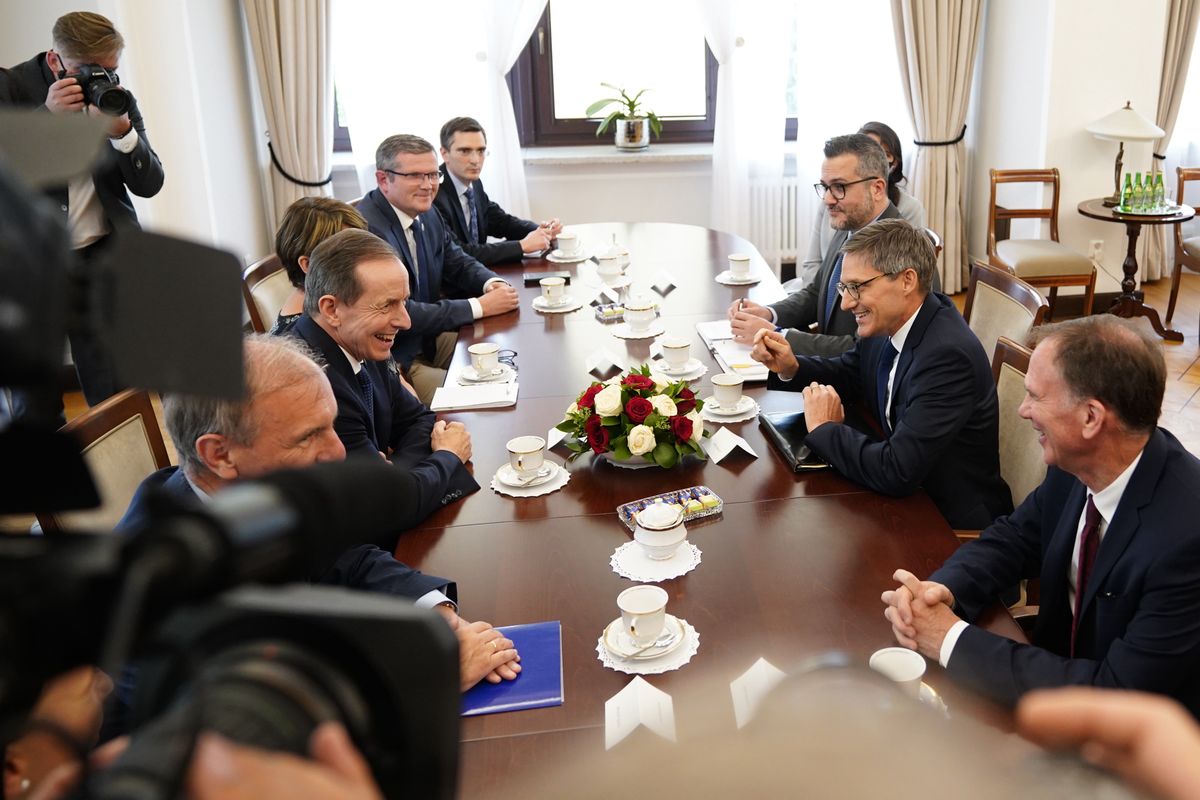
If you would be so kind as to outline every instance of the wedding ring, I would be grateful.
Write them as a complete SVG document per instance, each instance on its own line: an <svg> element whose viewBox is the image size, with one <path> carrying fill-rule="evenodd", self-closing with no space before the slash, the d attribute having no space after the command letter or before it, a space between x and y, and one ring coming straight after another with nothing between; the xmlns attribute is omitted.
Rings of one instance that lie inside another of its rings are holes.
<svg viewBox="0 0 1200 800"><path fill-rule="evenodd" d="M494 639L489 642L494 651L498 649L498 645Z"/></svg>

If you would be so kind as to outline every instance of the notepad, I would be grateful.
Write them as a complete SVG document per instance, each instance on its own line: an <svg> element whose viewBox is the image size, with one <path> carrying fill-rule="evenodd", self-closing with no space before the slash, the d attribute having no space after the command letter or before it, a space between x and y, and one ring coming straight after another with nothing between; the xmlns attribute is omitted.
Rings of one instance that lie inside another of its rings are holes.
<svg viewBox="0 0 1200 800"><path fill-rule="evenodd" d="M515 405L518 393L518 384L494 384L463 386L448 385L437 388L429 407L434 411L447 411L506 407Z"/></svg>
<svg viewBox="0 0 1200 800"><path fill-rule="evenodd" d="M493 684L483 680L463 695L462 717L561 705L564 699L561 641L561 623L557 621L541 622L496 628L506 637L512 640L521 657L521 672L515 680Z"/></svg>
<svg viewBox="0 0 1200 800"><path fill-rule="evenodd" d="M751 358L752 346L734 342L729 320L717 320L697 323L696 330L713 355L718 364L724 372L738 374L748 381L764 381L768 379L769 371L766 367Z"/></svg>

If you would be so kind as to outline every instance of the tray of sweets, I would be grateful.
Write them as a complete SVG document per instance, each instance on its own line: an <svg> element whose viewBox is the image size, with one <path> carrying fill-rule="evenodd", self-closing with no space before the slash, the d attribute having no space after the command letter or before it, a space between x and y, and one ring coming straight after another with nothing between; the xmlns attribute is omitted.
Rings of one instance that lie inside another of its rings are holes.
<svg viewBox="0 0 1200 800"><path fill-rule="evenodd" d="M706 486L701 485L662 493L626 503L617 507L616 511L620 519L631 532L635 530L637 525L634 515L654 502L661 500L666 503L681 505L684 509L684 521L689 522L694 520L719 514L723 511L723 500Z"/></svg>

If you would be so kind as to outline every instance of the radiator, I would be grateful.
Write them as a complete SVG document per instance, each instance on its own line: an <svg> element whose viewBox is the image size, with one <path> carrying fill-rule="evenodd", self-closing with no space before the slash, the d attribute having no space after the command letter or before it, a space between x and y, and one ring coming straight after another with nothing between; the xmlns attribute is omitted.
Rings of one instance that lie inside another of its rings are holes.
<svg viewBox="0 0 1200 800"><path fill-rule="evenodd" d="M752 182L750 190L751 222L751 239L766 261L779 273L783 262L797 263L799 259L800 236L799 223L800 210L799 183L796 177L784 177L765 182Z"/></svg>

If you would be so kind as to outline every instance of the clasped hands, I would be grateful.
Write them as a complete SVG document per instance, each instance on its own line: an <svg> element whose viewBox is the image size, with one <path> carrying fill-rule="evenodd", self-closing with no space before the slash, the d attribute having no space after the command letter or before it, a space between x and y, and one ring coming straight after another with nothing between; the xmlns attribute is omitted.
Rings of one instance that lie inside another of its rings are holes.
<svg viewBox="0 0 1200 800"><path fill-rule="evenodd" d="M892 626L893 633L898 643L933 660L939 660L943 641L949 630L960 619L953 611L954 597L945 585L930 581L922 581L906 570L898 569L892 576L900 585L896 588L882 593L881 599L885 606L884 616Z"/></svg>

